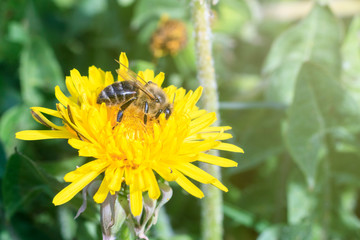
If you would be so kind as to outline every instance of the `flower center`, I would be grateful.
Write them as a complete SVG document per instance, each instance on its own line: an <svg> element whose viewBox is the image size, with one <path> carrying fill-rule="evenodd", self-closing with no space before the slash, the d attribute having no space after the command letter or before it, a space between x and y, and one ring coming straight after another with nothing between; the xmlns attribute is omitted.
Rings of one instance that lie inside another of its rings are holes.
<svg viewBox="0 0 360 240"><path fill-rule="evenodd" d="M111 120L112 124L112 132L111 134L114 140L115 148L113 148L110 157L114 161L118 161L119 166L129 167L133 169L137 168L150 160L150 153L154 147L154 124L157 124L158 120L148 118L146 125L144 122L144 114L141 109L139 109L135 106L129 106L124 112L121 122L116 122L116 116L119 110L113 109L113 113L109 114L109 116L113 116Z"/></svg>

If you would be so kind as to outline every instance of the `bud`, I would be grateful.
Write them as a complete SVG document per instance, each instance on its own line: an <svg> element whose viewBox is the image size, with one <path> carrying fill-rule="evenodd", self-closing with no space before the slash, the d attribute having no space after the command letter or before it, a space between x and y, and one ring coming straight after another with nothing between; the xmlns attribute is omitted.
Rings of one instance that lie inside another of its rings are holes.
<svg viewBox="0 0 360 240"><path fill-rule="evenodd" d="M134 217L130 210L130 203L129 194L127 197L120 195L119 201L126 215L127 220L126 221L129 227L135 234L137 238L142 239L148 240L147 233L150 229L157 221L159 212L162 206L170 200L172 195L172 190L167 183L159 183L160 191L161 189L162 194L161 198L157 200L149 197L147 193L143 195L143 209L142 213L138 216Z"/></svg>
<svg viewBox="0 0 360 240"><path fill-rule="evenodd" d="M125 212L118 201L117 200L117 194L112 195L109 193L107 197L103 203L101 205L100 211L101 217L101 221L103 240L113 240L117 239L115 237L121 228L121 227L124 222L126 217Z"/></svg>

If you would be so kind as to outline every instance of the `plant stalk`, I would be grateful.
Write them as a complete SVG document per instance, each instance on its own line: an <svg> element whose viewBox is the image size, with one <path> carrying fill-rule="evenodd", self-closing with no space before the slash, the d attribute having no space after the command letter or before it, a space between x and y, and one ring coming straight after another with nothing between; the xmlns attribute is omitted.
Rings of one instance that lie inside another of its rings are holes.
<svg viewBox="0 0 360 240"><path fill-rule="evenodd" d="M214 124L218 125L220 120L218 95L217 90L217 84L215 75L214 64L212 53L212 34L210 26L210 3L205 0L192 0L192 9L195 39L195 47L197 62L197 74L200 84L203 88L202 103L205 109L210 112L215 112L218 118L217 122ZM221 240L223 233L223 227L222 223L223 219L223 213L222 209L223 205L221 191L210 184L201 186L206 198L201 200L202 208L202 238L205 240ZM206 164L201 164L201 168L221 181L221 176L220 167ZM218 155L218 151L211 151L211 154Z"/></svg>

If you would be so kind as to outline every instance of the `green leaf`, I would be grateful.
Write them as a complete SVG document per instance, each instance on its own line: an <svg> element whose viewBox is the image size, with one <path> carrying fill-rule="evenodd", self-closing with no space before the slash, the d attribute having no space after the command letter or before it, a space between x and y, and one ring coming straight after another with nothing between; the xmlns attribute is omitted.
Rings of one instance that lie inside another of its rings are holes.
<svg viewBox="0 0 360 240"><path fill-rule="evenodd" d="M234 34L240 35L246 33L246 31L239 31L239 29L243 29L244 25L251 20L251 12L248 5L247 5L246 1L240 0L225 1L226 3L219 4L216 13L219 14L215 16L216 20L215 20L213 26L214 31L229 34L236 35Z"/></svg>
<svg viewBox="0 0 360 240"><path fill-rule="evenodd" d="M352 92L353 95L359 104L360 102L360 74L359 76L360 70L360 44L359 40L360 22L360 16L354 18L349 28L341 49L342 55L342 61L343 59L342 65L343 71L342 80L347 89Z"/></svg>
<svg viewBox="0 0 360 240"><path fill-rule="evenodd" d="M251 213L241 209L228 205L224 205L224 214L235 222L242 225L249 227L250 227L253 225L255 218L254 214Z"/></svg>
<svg viewBox="0 0 360 240"><path fill-rule="evenodd" d="M71 8L75 5L77 1L75 0L53 0L54 3L60 8L65 8L63 9Z"/></svg>
<svg viewBox="0 0 360 240"><path fill-rule="evenodd" d="M20 130L25 129L29 129L37 123L32 119L29 108L24 106L14 106L5 112L0 120L0 140L3 142L5 150L8 156L14 152L15 146L19 144L19 140L15 139L15 133Z"/></svg>
<svg viewBox="0 0 360 240"><path fill-rule="evenodd" d="M48 197L50 203L50 198L53 194L48 185L54 184L58 184L56 180L48 176L40 169L37 166L34 162L16 153L11 156L8 160L2 184L2 189L4 205L6 210L6 217L9 219L17 211L22 208L28 203L36 197L37 195L46 193Z"/></svg>
<svg viewBox="0 0 360 240"><path fill-rule="evenodd" d="M350 153L334 153L331 157L332 163L331 161L332 171L332 177L334 178L334 182L339 185L345 185L349 187L351 186L355 188L360 187L360 174L359 176L360 168L360 157L358 154Z"/></svg>
<svg viewBox="0 0 360 240"><path fill-rule="evenodd" d="M59 226L62 237L65 240L70 240L75 238L76 234L76 222L75 224L73 213L70 209L63 206L58 206L57 208L60 225Z"/></svg>
<svg viewBox="0 0 360 240"><path fill-rule="evenodd" d="M358 198L357 188L352 188L354 189L349 188L345 190L342 187L340 194L341 200L339 205L341 206L336 207L340 210L338 212L339 214L336 223L336 228L339 229L338 234L339 235L343 236L344 239L352 239L350 238L359 239L360 237L360 221L357 215L356 203Z"/></svg>
<svg viewBox="0 0 360 240"><path fill-rule="evenodd" d="M312 11L305 19L295 26L280 35L273 45L264 65L263 72L266 78L268 78L269 84L267 95L267 100L290 104L292 100L297 77L302 65L307 61L311 61L328 67L330 74L336 77L340 75L340 54L339 50L340 42L340 31L338 21L328 8L320 5L315 5Z"/></svg>
<svg viewBox="0 0 360 240"><path fill-rule="evenodd" d="M144 71L148 69L154 69L155 67L154 63L146 61L138 60L134 61L132 61L131 67L133 71L137 72L140 71ZM158 74L156 71L155 73L155 77L157 73Z"/></svg>
<svg viewBox="0 0 360 240"><path fill-rule="evenodd" d="M280 232L280 240L310 240L314 239L314 237L312 231L312 226L309 224L298 224L300 225L289 226L283 227Z"/></svg>
<svg viewBox="0 0 360 240"><path fill-rule="evenodd" d="M24 25L19 22L12 21L14 22L10 22L8 26L8 39L13 42L23 44L27 42L29 38L29 35L24 26Z"/></svg>
<svg viewBox="0 0 360 240"><path fill-rule="evenodd" d="M34 161L18 153L14 153L9 159L5 170L4 178L2 184L2 190L5 209L7 210L6 217L10 219L12 215L27 204L30 204L34 199L40 195L44 195L48 197L46 201L51 204L51 200L55 194L64 188L68 184L61 183L41 169ZM93 220L97 218L96 214L97 210L94 203L89 202L86 211L80 216L84 216L87 218ZM74 211L77 211L82 202L81 194L78 194L66 205Z"/></svg>
<svg viewBox="0 0 360 240"><path fill-rule="evenodd" d="M4 174L6 162L7 158L6 160L6 155L5 150L1 141L0 142L0 179L2 179ZM0 194L1 196L1 192Z"/></svg>
<svg viewBox="0 0 360 240"><path fill-rule="evenodd" d="M79 8L81 11L81 12L91 16L104 12L107 8L108 4L108 1L104 0L84 0L79 2Z"/></svg>
<svg viewBox="0 0 360 240"><path fill-rule="evenodd" d="M33 37L25 46L21 54L20 63L20 78L22 90L22 96L25 103L30 106L39 106L43 104L45 100L45 94L49 94L53 95L55 86L58 85L64 90L64 77L59 64L51 48L43 38L39 37Z"/></svg>
<svg viewBox="0 0 360 240"><path fill-rule="evenodd" d="M240 136L240 140L234 140L234 143L239 142L241 147L243 148L245 152L244 156L241 154L231 154L223 152L224 156L239 162L239 167L228 169L227 172L234 174L252 169L258 166L262 163L270 158L275 156L285 150L283 143L281 132L281 123L285 118L284 110L280 109L259 109L255 104L245 103L244 105L252 109L240 112L242 117L238 119L239 113L235 110L227 111L221 114L227 119L233 119L224 125L237 126L239 127L233 129L234 133L233 136ZM265 102L262 107L267 107Z"/></svg>
<svg viewBox="0 0 360 240"><path fill-rule="evenodd" d="M117 0L117 3L122 7L127 7L134 3L134 0Z"/></svg>
<svg viewBox="0 0 360 240"><path fill-rule="evenodd" d="M288 186L287 197L288 209L287 214L288 212L288 222L294 225L303 223L314 211L314 207L316 203L314 199L310 193L308 188L302 184L296 182L291 182Z"/></svg>
<svg viewBox="0 0 360 240"><path fill-rule="evenodd" d="M270 227L261 233L261 235L256 239L259 240L307 240L318 239L319 236L317 236L316 231L314 231L312 226L308 224L301 224L299 225L288 226L284 225L274 225Z"/></svg>
<svg viewBox="0 0 360 240"><path fill-rule="evenodd" d="M265 229L264 228L268 227L269 223L265 221L260 221L256 218L254 214L246 210L238 208L239 207L232 206L228 204L224 204L224 215L231 219L234 222L240 225L242 225L250 228L254 228L256 231L260 232Z"/></svg>
<svg viewBox="0 0 360 240"><path fill-rule="evenodd" d="M340 128L350 131L357 130L360 117L357 104L336 80L330 72L319 66L309 62L303 65L298 76L293 103L289 110L287 125L284 134L288 148L294 160L306 177L307 181L310 186L314 186L317 169L319 161L327 152L326 135Z"/></svg>

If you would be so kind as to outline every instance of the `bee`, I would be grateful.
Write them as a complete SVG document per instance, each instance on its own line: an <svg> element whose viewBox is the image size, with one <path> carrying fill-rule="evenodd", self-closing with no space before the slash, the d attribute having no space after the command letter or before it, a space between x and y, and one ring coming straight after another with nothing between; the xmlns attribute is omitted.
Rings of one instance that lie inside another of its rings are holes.
<svg viewBox="0 0 360 240"><path fill-rule="evenodd" d="M131 105L142 111L144 114L144 123L146 124L148 119L157 119L161 113L165 113L165 118L168 119L172 112L173 105L163 90L155 83L151 81L147 82L120 62L117 62L128 70L126 73L119 70L116 72L125 80L116 82L104 88L98 96L97 101L98 104L104 103L108 106L120 106L120 109L117 115L117 123L121 122L123 116L126 109Z"/></svg>

